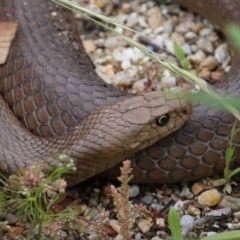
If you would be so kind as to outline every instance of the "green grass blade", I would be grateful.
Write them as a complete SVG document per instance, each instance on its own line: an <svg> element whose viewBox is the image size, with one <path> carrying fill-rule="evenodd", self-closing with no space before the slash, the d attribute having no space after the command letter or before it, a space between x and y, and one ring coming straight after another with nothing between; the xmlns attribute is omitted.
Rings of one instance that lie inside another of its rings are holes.
<svg viewBox="0 0 240 240"><path fill-rule="evenodd" d="M239 53L240 51L240 29L239 25L232 23L230 24L228 24L225 31L227 35L228 39L230 39L230 41L237 50Z"/></svg>
<svg viewBox="0 0 240 240"><path fill-rule="evenodd" d="M176 56L179 62L183 61L185 59L185 55L182 49L177 43L175 40L173 43L173 47L174 53Z"/></svg>
<svg viewBox="0 0 240 240"><path fill-rule="evenodd" d="M237 168L233 170L229 175L229 179L235 175L236 174L240 172L240 168Z"/></svg>
<svg viewBox="0 0 240 240"><path fill-rule="evenodd" d="M201 238L201 240L239 240L240 238L240 231L229 231L231 232L227 232L221 233L207 237Z"/></svg>
<svg viewBox="0 0 240 240"><path fill-rule="evenodd" d="M176 41L173 42L173 47L174 53L176 56L176 57L183 69L188 69L190 65L190 63L186 57L185 56L184 52L181 47L181 46L178 45Z"/></svg>
<svg viewBox="0 0 240 240"><path fill-rule="evenodd" d="M169 212L168 217L168 221L171 232L172 235L174 240L182 240L181 231L180 220L178 215L175 209L171 206Z"/></svg>

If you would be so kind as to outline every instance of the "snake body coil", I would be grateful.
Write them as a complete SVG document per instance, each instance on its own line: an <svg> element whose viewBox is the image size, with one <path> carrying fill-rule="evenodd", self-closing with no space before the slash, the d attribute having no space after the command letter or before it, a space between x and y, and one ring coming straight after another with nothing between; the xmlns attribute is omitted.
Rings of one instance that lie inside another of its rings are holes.
<svg viewBox="0 0 240 240"><path fill-rule="evenodd" d="M200 104L195 106L188 122L179 130L154 144L158 140L180 127L187 118L192 108L185 100L179 100L171 96L166 96L150 93L135 97L106 84L97 76L91 63L76 35L69 12L47 0L40 1L36 0L2 0L0 6L0 21L18 20L19 28L11 49L6 63L0 67L0 90L4 99L0 98L1 107L0 114L0 170L10 172L15 171L18 167L31 164L35 161L48 167L55 167L60 160L66 165L66 159L53 158L52 152L65 150L75 160L77 171L69 177L69 181L73 184L84 180L113 166L132 155L135 181L142 182L152 182L171 183L183 180L190 180L205 177L222 170L224 165L224 152L228 144L230 131L234 118L231 114L208 107ZM221 25L226 23L226 13L231 21L238 21L236 12L240 13L240 3L236 0L181 1L180 2L189 6L195 10L210 16ZM239 94L238 71L239 59L235 56L230 72L226 81L217 86L227 93ZM239 159L240 140L236 141L235 162ZM162 125L161 121L162 117L167 118L167 122ZM21 122L20 123L9 108L7 103ZM114 175L115 171L111 170L107 176ZM214 6L216 13L212 14L210 10ZM22 123L30 130L33 134L24 128Z"/></svg>

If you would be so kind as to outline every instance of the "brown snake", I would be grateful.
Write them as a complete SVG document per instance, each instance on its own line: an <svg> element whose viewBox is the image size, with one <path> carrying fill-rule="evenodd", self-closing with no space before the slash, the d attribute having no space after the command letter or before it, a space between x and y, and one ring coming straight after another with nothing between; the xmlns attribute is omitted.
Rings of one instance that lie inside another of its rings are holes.
<svg viewBox="0 0 240 240"><path fill-rule="evenodd" d="M115 165L133 154L134 180L140 182L170 183L205 177L217 172L222 171L224 163L224 152L228 144L230 130L234 119L231 114L199 104L195 106L188 122L179 130L154 144L158 140L164 137L181 126L188 117L192 107L185 101L158 93L148 93L141 96L132 96L104 83L96 74L90 61L74 32L72 20L68 12L46 0L2 0L0 6L0 21L18 20L19 28L13 43L6 63L0 67L0 75L1 81L0 90L5 100L1 96L0 125L0 169L4 172L12 172L21 166L30 165L35 161L48 167L53 167L60 162L67 164L66 158L60 159L53 156L52 152L66 150L66 154L72 157L75 161L77 172L69 174L69 180L71 184L80 182ZM181 2L200 12L210 16L221 25L225 24L227 15L230 20L237 21L240 10L240 4L235 0L182 1ZM238 80L238 64L239 60L236 56L226 81L216 86L228 93L238 94L239 87ZM236 141L235 161L238 157L240 142ZM16 116L34 133L43 137L36 136L28 131L19 121ZM110 177L115 174L115 170L111 170L106 173ZM10 110L9 105L15 114Z"/></svg>

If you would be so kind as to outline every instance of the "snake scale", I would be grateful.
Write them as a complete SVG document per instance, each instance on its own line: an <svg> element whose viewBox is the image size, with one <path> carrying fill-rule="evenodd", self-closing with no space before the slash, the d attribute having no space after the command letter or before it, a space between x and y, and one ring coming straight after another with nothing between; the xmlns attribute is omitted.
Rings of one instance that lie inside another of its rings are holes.
<svg viewBox="0 0 240 240"><path fill-rule="evenodd" d="M47 169L53 168L60 162L67 165L67 159L52 155L54 151L60 152L64 150L75 162L77 170L68 175L68 180L70 184L78 183L106 170L104 175L110 177L116 177L116 167L112 167L128 157L132 158L134 181L148 183L171 183L202 178L223 170L225 150L229 142L229 136L234 117L230 114L212 107L199 104L195 105L188 121L187 120L192 109L191 105L186 101L173 96L154 92L136 96L123 92L103 82L97 75L92 64L76 34L71 13L47 0L2 0L0 4L0 21L18 20L19 24L18 30L10 50L6 63L0 66L0 90L3 97L0 97L0 171L9 173L14 171L21 166L30 165L35 161L39 164L43 164ZM222 26L228 21L239 22L240 4L237 0L179 0L178 2L210 18ZM216 86L228 94L239 95L239 81L240 73L238 69L240 61L236 54L227 78ZM235 140L236 147L233 162L239 166L240 138Z"/></svg>

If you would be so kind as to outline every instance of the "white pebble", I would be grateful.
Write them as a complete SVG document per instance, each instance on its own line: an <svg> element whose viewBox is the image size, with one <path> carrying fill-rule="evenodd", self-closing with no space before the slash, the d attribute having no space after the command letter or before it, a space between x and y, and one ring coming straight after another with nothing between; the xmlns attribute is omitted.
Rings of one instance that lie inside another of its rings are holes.
<svg viewBox="0 0 240 240"><path fill-rule="evenodd" d="M133 48L129 48L131 47L123 49L123 51L122 52L125 57L125 60L126 58L131 60L133 57L134 53Z"/></svg>
<svg viewBox="0 0 240 240"><path fill-rule="evenodd" d="M169 52L174 54L173 45L173 41L171 40L165 40L165 44L166 48Z"/></svg>
<svg viewBox="0 0 240 240"><path fill-rule="evenodd" d="M179 196L181 197L185 197L189 199L191 199L195 196L193 194L188 187L184 187Z"/></svg>
<svg viewBox="0 0 240 240"><path fill-rule="evenodd" d="M128 16L126 26L131 27L135 26L137 24L138 20L138 14L135 12L133 12Z"/></svg>
<svg viewBox="0 0 240 240"><path fill-rule="evenodd" d="M120 62L124 61L125 57L121 51L117 48L116 47L113 51L112 56L113 54L113 59L116 61Z"/></svg>
<svg viewBox="0 0 240 240"><path fill-rule="evenodd" d="M157 218L156 221L156 225L157 223L158 227L163 228L165 228L165 222L164 218Z"/></svg>
<svg viewBox="0 0 240 240"><path fill-rule="evenodd" d="M213 51L213 46L211 42L207 41L206 40L206 39L201 38L197 41L197 45L199 49L206 51L210 53L214 52Z"/></svg>
<svg viewBox="0 0 240 240"><path fill-rule="evenodd" d="M194 222L194 218L192 216L188 215L183 215L180 221L180 225L183 226L185 226L186 225Z"/></svg>
<svg viewBox="0 0 240 240"><path fill-rule="evenodd" d="M121 64L121 66L123 70L127 70L127 69L131 68L132 65L129 60L124 60Z"/></svg>
<svg viewBox="0 0 240 240"><path fill-rule="evenodd" d="M217 62L223 63L229 55L228 47L226 43L219 45L215 50L214 54L215 58L219 61Z"/></svg>
<svg viewBox="0 0 240 240"><path fill-rule="evenodd" d="M164 31L164 32L171 33L173 30L173 25L171 20L166 21L163 25Z"/></svg>
<svg viewBox="0 0 240 240"><path fill-rule="evenodd" d="M186 33L185 36L186 39L192 39L197 38L197 36L194 32L190 31Z"/></svg>
<svg viewBox="0 0 240 240"><path fill-rule="evenodd" d="M148 219L143 219L139 221L138 226L141 232L144 233L148 232L150 229L152 225L152 221L149 217Z"/></svg>
<svg viewBox="0 0 240 240"><path fill-rule="evenodd" d="M164 85L171 86L175 86L176 84L176 78L172 76L166 76L162 78L161 81Z"/></svg>
<svg viewBox="0 0 240 240"><path fill-rule="evenodd" d="M197 47L198 45L199 49L204 50L210 53L214 52L213 51L213 47L212 43L208 41L205 39L202 38L197 41Z"/></svg>
<svg viewBox="0 0 240 240"><path fill-rule="evenodd" d="M164 29L163 26L160 26L154 30L154 34L158 35L158 34L162 33ZM159 34L159 36L160 36L160 35Z"/></svg>
<svg viewBox="0 0 240 240"><path fill-rule="evenodd" d="M135 197L139 194L140 190L140 189L138 185L132 185L131 187L130 185L129 196L130 197Z"/></svg>
<svg viewBox="0 0 240 240"><path fill-rule="evenodd" d="M144 196L141 200L143 202L147 204L150 204L153 200L153 196L149 195Z"/></svg>
<svg viewBox="0 0 240 240"><path fill-rule="evenodd" d="M200 30L199 35L202 36L207 36L208 35L213 31L209 28L204 28Z"/></svg>
<svg viewBox="0 0 240 240"><path fill-rule="evenodd" d="M187 202L183 201L180 200L176 202L174 206L174 208L176 211L180 211L184 208L184 204Z"/></svg>
<svg viewBox="0 0 240 240"><path fill-rule="evenodd" d="M192 54L191 48L189 44L188 43L184 43L181 47L185 54L188 55Z"/></svg>
<svg viewBox="0 0 240 240"><path fill-rule="evenodd" d="M141 16L139 16L138 21L139 25L143 28L147 28L148 26L147 21L146 23L145 17Z"/></svg>

